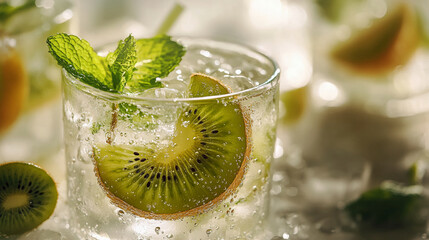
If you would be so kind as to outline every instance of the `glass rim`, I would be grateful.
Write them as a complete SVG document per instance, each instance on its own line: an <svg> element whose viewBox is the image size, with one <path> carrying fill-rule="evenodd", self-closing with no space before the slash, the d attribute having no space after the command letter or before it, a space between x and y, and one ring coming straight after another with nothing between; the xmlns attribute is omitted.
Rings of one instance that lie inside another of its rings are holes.
<svg viewBox="0 0 429 240"><path fill-rule="evenodd" d="M238 91L225 94L209 96L187 98L189 97L177 98L163 98L147 97L126 95L100 90L81 81L67 72L64 68L62 70L63 76L70 85L78 86L79 90L91 95L111 100L145 101L150 102L163 102L167 103L170 102L174 103L179 102L190 102L210 100L227 99L233 98L259 91L265 88L277 80L278 81L280 74L280 69L278 64L275 60L253 47L246 44L230 41L226 41L209 38L178 36L174 36L173 39L183 44L186 49L186 45L204 45L209 46L215 44L225 46L229 46L239 50L232 50L230 51L242 52L248 52L256 55L263 59L272 67L273 71L269 74L264 82L258 85ZM184 41L193 41L192 44L188 44L181 42ZM228 49L224 47L221 49Z"/></svg>

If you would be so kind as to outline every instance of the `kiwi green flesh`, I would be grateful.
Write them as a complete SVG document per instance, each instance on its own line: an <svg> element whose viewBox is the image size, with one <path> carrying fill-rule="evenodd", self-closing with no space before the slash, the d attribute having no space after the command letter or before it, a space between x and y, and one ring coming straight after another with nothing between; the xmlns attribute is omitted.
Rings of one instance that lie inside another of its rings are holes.
<svg viewBox="0 0 429 240"><path fill-rule="evenodd" d="M187 106L181 113L177 122L172 144L166 147L152 146L99 145L95 147L94 154L97 175L101 184L115 203L124 208L132 208L132 212L141 216L158 218L156 215L166 215L161 218L174 218L173 214L191 215L203 211L234 191L243 174L248 145L246 134L246 123L240 105L235 102L229 102L223 103L215 101ZM193 97L198 95L207 96L228 93L228 89L212 78L198 75L191 78L190 93ZM191 211L196 209L200 211Z"/></svg>
<svg viewBox="0 0 429 240"><path fill-rule="evenodd" d="M55 208L58 196L55 183L49 175L42 169L34 165L27 163L15 162L0 165L0 233L10 235L23 233L37 227L51 216Z"/></svg>

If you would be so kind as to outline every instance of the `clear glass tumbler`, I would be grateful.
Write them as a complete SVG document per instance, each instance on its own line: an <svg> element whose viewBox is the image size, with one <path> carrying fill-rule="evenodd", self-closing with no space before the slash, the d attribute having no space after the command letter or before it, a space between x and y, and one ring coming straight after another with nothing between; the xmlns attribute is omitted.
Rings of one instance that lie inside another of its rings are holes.
<svg viewBox="0 0 429 240"><path fill-rule="evenodd" d="M273 156L278 106L279 67L272 59L250 48L235 44L204 39L180 38L176 40L184 45L187 51L180 65L164 79L160 79L166 87L149 89L136 96L130 96L103 92L87 85L65 73L63 79L63 98L68 190L68 200L71 214L70 225L81 239L265 239L270 180L270 166ZM202 73L217 79L230 90L229 94L189 98L184 96L190 77L193 73Z"/></svg>

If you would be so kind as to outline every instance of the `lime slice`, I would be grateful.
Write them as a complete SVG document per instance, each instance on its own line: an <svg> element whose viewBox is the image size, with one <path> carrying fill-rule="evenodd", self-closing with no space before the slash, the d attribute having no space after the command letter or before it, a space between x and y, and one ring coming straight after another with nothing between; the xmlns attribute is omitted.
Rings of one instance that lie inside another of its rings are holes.
<svg viewBox="0 0 429 240"><path fill-rule="evenodd" d="M333 49L332 54L333 59L340 64L353 71L360 74L371 75L382 75L390 72L399 66L407 63L414 53L418 46L420 41L420 34L418 18L415 10L406 4L400 4L392 11L378 21L374 22L372 26L358 33L345 42L338 45Z"/></svg>
<svg viewBox="0 0 429 240"><path fill-rule="evenodd" d="M26 101L28 94L28 82L25 69L19 56L13 48L7 45L7 39L0 39L0 117L0 134L9 128L17 119Z"/></svg>

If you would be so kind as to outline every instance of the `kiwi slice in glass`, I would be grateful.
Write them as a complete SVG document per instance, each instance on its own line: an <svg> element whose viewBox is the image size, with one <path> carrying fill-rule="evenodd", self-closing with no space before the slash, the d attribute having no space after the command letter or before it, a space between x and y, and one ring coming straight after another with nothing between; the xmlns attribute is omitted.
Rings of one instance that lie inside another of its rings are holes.
<svg viewBox="0 0 429 240"><path fill-rule="evenodd" d="M55 208L58 196L55 182L44 170L37 166L29 163L16 162L0 165L0 234L18 234L26 232L38 226L51 216Z"/></svg>
<svg viewBox="0 0 429 240"><path fill-rule="evenodd" d="M160 147L159 145L133 146L101 144L94 147L94 155L95 171L101 185L115 205L136 215L148 218L161 219L175 219L183 217L196 215L210 208L233 193L242 180L250 150L249 132L250 127L248 118L241 108L240 104L234 101L205 100L192 103L182 110L176 123L175 133L172 138L172 144L167 147ZM192 74L187 96L194 97L214 96L230 93L229 89L223 85L217 80L201 74Z"/></svg>

